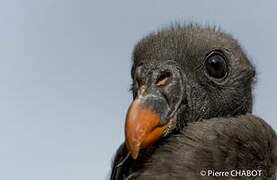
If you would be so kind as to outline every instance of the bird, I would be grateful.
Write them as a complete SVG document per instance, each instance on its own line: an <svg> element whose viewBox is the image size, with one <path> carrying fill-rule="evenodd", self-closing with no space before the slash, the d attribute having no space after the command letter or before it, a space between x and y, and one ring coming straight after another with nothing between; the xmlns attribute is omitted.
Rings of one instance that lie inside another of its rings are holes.
<svg viewBox="0 0 277 180"><path fill-rule="evenodd" d="M125 140L119 147L113 159L109 180L174 180L223 179L262 179L275 180L277 163L277 139L276 132L266 121L252 113L253 101L253 87L256 82L256 72L255 68L239 43L232 35L215 26L207 26L192 23L188 24L174 24L149 34L144 37L135 45L132 56L131 76L132 80L131 89L133 100L127 112L125 123Z"/></svg>

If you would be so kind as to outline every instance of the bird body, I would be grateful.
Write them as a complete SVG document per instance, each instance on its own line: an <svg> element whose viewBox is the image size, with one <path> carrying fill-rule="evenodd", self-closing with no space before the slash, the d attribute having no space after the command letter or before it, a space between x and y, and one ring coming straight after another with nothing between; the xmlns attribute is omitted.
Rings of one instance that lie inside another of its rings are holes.
<svg viewBox="0 0 277 180"><path fill-rule="evenodd" d="M132 89L134 100L128 111L125 126L125 141L118 149L112 165L111 180L128 179L146 180L203 179L266 179L275 180L277 163L277 137L275 131L261 118L252 115L252 87L255 74L255 69L236 41L232 36L208 27L204 28L197 25L188 25L186 26L175 26L150 35L144 38L136 45L133 55L133 65L131 74L133 80ZM253 171L261 173L250 176L244 173Z"/></svg>
<svg viewBox="0 0 277 180"><path fill-rule="evenodd" d="M275 180L276 166L277 148L276 144L277 142L276 135L270 126L266 124L263 120L250 114L231 118L214 118L198 122L189 123L187 127L182 130L178 133L173 134L159 141L152 147L142 152L140 156L136 161L129 157L120 168L115 166L119 163L126 157L128 153L125 144L122 144L116 154L115 163L113 169L114 179L158 179L165 180L170 179L174 180L185 179L215 179L212 175L204 177L199 173L202 171L215 170L220 172L230 172L233 170L262 170L262 175L253 178L260 179L268 179ZM249 177L242 177L233 175L225 177L217 177L217 179L225 179L232 178L249 179Z"/></svg>

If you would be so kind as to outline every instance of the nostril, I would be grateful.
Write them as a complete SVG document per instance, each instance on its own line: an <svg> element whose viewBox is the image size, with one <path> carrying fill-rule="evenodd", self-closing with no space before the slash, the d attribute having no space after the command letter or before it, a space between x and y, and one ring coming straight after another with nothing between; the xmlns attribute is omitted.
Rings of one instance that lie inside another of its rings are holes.
<svg viewBox="0 0 277 180"><path fill-rule="evenodd" d="M163 71L158 77L155 84L158 86L165 85L167 81L171 74L171 73L167 71Z"/></svg>

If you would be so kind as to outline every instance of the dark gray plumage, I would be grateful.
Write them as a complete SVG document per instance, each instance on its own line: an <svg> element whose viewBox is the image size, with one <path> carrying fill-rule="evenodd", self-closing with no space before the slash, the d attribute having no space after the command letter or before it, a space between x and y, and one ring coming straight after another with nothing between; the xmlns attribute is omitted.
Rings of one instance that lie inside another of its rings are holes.
<svg viewBox="0 0 277 180"><path fill-rule="evenodd" d="M132 80L133 78L132 90L134 97L134 103L130 108L127 116L125 133L127 142L121 145L117 151L112 168L110 180L128 179L169 180L180 179L214 179L215 177L208 176L204 177L200 176L200 170L230 171L234 169L249 170L262 170L262 175L251 178L256 179L276 179L277 155L277 137L273 129L263 120L251 114L252 110L252 86L256 71L236 41L229 35L212 28L205 28L195 25L175 26L150 35L144 38L136 45L133 55ZM137 128L144 129L147 135L134 132ZM158 127L162 127L157 136L152 133ZM148 121L157 123L148 128ZM249 177L238 177L242 179L249 179ZM150 119L143 119L150 114ZM140 117L141 110L145 110ZM154 117L158 117L158 121L156 122Z"/></svg>

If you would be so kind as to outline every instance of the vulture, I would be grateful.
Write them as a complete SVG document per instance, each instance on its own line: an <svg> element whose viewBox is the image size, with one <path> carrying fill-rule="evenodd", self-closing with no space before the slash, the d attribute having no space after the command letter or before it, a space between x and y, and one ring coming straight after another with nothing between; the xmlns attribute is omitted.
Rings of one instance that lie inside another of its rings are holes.
<svg viewBox="0 0 277 180"><path fill-rule="evenodd" d="M226 33L215 27L188 24L186 25L175 25L167 27L146 36L136 44L133 52L131 74L132 80L131 91L133 95L133 101L127 112L125 124L125 142L118 148L113 161L109 180L187 180L210 179L238 179L275 180L277 163L277 139L276 132L262 119L252 114L253 97L252 88L255 81L255 69L239 44L230 34Z"/></svg>

